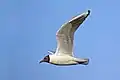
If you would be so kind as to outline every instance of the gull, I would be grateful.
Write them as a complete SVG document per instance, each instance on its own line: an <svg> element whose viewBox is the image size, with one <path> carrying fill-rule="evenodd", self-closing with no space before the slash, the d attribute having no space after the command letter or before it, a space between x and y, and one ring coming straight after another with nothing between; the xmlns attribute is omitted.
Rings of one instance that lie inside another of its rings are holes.
<svg viewBox="0 0 120 80"><path fill-rule="evenodd" d="M78 28L84 21L88 16L90 14L90 10L87 11L79 15L74 17L70 20L62 25L60 29L57 31L56 36L57 42L57 46L56 51L48 51L50 54L44 57L44 59L40 60L39 64L40 63L45 62L56 65L61 66L75 65L80 64L87 65L89 63L89 59L87 58L78 58L74 56L73 47L74 34L75 32Z"/></svg>

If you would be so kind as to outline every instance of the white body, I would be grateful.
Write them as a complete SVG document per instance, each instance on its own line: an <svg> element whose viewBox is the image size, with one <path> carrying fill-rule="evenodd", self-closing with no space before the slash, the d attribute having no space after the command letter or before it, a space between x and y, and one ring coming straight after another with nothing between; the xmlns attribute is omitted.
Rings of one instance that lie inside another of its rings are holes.
<svg viewBox="0 0 120 80"><path fill-rule="evenodd" d="M50 63L52 64L59 65L74 65L82 63L85 65L89 64L88 63L88 59L82 59L73 57L68 55L63 55L65 56L61 55L57 56L58 55L49 55L50 59Z"/></svg>

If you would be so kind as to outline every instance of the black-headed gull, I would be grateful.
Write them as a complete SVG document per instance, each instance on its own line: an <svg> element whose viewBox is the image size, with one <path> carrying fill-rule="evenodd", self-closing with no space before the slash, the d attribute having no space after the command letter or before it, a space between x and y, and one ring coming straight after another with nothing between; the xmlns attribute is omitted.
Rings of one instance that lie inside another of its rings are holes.
<svg viewBox="0 0 120 80"><path fill-rule="evenodd" d="M88 10L88 11L73 18L69 21L62 25L60 29L58 30L56 34L57 42L57 48L55 52L51 51L48 52L53 54L51 54L46 56L45 55L44 59L39 62L39 63L46 62L51 63L49 64L60 65L64 65L62 66L69 65L75 65L80 64L87 65L89 63L89 59L87 58L78 58L74 57L73 52L73 44L74 34L75 32L78 28L80 26L90 13L90 10Z"/></svg>

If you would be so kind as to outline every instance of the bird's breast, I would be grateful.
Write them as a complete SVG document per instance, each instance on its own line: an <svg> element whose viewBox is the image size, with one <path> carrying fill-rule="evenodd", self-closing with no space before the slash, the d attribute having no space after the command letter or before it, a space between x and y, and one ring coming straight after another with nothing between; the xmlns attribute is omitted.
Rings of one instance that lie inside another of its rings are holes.
<svg viewBox="0 0 120 80"><path fill-rule="evenodd" d="M50 63L58 65L65 65L78 64L76 63L78 62L74 61L74 57L68 56L50 56Z"/></svg>

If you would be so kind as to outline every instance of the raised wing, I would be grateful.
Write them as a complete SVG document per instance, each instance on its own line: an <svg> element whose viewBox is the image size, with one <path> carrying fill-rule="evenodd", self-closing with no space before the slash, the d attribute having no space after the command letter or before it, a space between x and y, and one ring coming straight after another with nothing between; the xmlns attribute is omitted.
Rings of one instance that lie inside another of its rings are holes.
<svg viewBox="0 0 120 80"><path fill-rule="evenodd" d="M61 28L57 31L56 35L57 39L57 46L56 53L54 54L59 55L68 55L73 56L73 45L74 33L83 22L87 17L90 13L90 10L88 10L88 11L71 19L71 20L61 26Z"/></svg>

